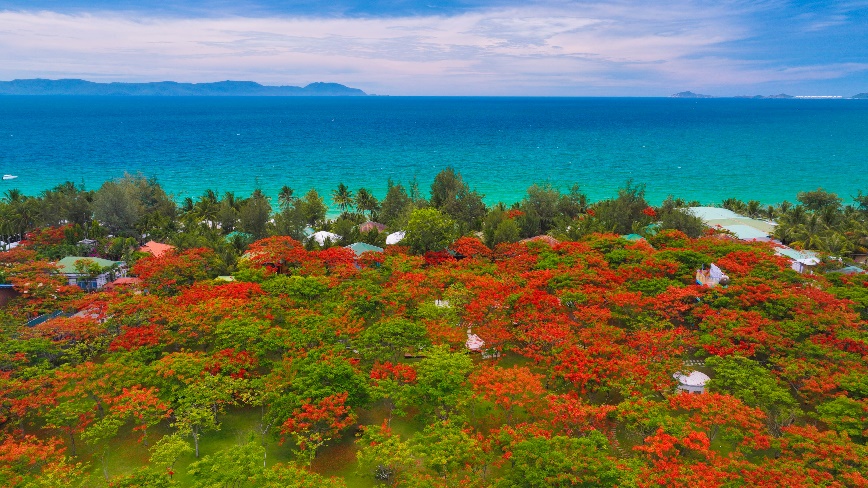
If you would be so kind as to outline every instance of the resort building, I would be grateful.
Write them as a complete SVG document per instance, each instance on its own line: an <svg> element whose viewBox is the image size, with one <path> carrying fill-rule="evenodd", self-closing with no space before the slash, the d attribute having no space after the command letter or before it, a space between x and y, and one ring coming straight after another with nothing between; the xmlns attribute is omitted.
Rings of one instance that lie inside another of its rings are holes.
<svg viewBox="0 0 868 488"><path fill-rule="evenodd" d="M776 223L751 218L740 215L727 209L714 207L689 207L689 212L703 221L708 227L713 228L723 229L730 232L735 235L738 239L748 241L754 240L765 241L771 240L770 236L774 231Z"/></svg>
<svg viewBox="0 0 868 488"><path fill-rule="evenodd" d="M112 261L99 258L70 256L62 259L56 263L60 273L66 276L69 285L76 285L86 291L92 291L101 289L110 282L120 277L126 277L127 269L126 263L119 261ZM81 269L75 265L84 260L93 263L92 270Z"/></svg>
<svg viewBox="0 0 868 488"><path fill-rule="evenodd" d="M161 243L151 240L144 245L139 248L140 252L151 254L155 257L159 257L176 248L171 245Z"/></svg>
<svg viewBox="0 0 868 488"><path fill-rule="evenodd" d="M370 232L374 230L381 233L386 230L386 225L377 222L369 221L362 224L360 224L358 228L359 232L364 233Z"/></svg>
<svg viewBox="0 0 868 488"><path fill-rule="evenodd" d="M800 273L811 272L820 262L820 260L816 253L807 250L803 251L796 250L786 246L782 246L774 250L776 254L788 258L791 263L791 268Z"/></svg>
<svg viewBox="0 0 868 488"><path fill-rule="evenodd" d="M704 393L706 383L711 379L705 374L698 371L693 371L688 374L678 373L673 374L673 376L678 382L677 389L683 391L690 393L699 394Z"/></svg>
<svg viewBox="0 0 868 488"><path fill-rule="evenodd" d="M364 252L375 252L380 253L385 252L383 248L362 242L357 242L345 247L351 250L355 253L356 258L360 257Z"/></svg>

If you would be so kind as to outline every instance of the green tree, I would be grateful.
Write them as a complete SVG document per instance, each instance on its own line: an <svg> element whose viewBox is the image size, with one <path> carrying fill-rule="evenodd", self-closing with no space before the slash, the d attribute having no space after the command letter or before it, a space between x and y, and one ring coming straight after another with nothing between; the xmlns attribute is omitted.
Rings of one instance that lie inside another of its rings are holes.
<svg viewBox="0 0 868 488"><path fill-rule="evenodd" d="M387 360L397 361L408 350L416 351L428 345L426 328L421 324L400 318L391 318L373 323L360 334L356 342L357 349L365 359L386 361Z"/></svg>
<svg viewBox="0 0 868 488"><path fill-rule="evenodd" d="M210 455L206 455L202 459L191 464L188 468L188 472L194 480L193 487L200 488L222 487L229 488L242 488L255 485L264 476L266 469L266 449L255 442L251 441L245 444L232 446Z"/></svg>
<svg viewBox="0 0 868 488"><path fill-rule="evenodd" d="M379 215L380 220L389 227L393 229L402 228L406 222L413 207L413 203L402 185L398 184L389 186L386 196L382 202Z"/></svg>
<svg viewBox="0 0 868 488"><path fill-rule="evenodd" d="M714 356L705 361L714 370L715 376L709 383L709 390L717 392L728 393L743 401L746 405L759 408L766 412L769 431L776 436L780 436L783 428L793 423L799 411L797 404L787 389L779 384L771 372L757 362L747 358L739 356L718 357Z"/></svg>
<svg viewBox="0 0 868 488"><path fill-rule="evenodd" d="M483 196L469 189L468 185L464 182L460 174L450 167L443 170L436 175L431 189L431 205L458 222L462 232L480 229L487 210L482 200Z"/></svg>
<svg viewBox="0 0 868 488"><path fill-rule="evenodd" d="M239 226L242 231L251 235L256 239L260 239L268 235L268 230L272 209L270 203L260 189L255 189L250 198L245 201L239 212Z"/></svg>
<svg viewBox="0 0 868 488"><path fill-rule="evenodd" d="M642 229L652 221L651 217L643 212L649 207L644 197L645 193L645 185L633 185L632 181L627 181L624 188L619 189L617 198L605 200L597 203L594 207L597 219L601 226L608 231L620 234L629 234Z"/></svg>
<svg viewBox="0 0 868 488"><path fill-rule="evenodd" d="M145 232L174 221L177 211L175 204L154 179L147 179L141 175L135 176L127 174L122 178L105 182L94 195L93 207L94 217L102 222L115 234L130 236Z"/></svg>
<svg viewBox="0 0 868 488"><path fill-rule="evenodd" d="M314 189L310 189L300 201L299 204L300 205L299 209L305 223L310 226L315 226L324 220L327 211L327 207L322 198Z"/></svg>
<svg viewBox="0 0 868 488"><path fill-rule="evenodd" d="M443 250L451 244L457 236L456 227L453 220L436 209L432 208L414 210L411 214L406 229L406 235L403 243L407 244L413 252L420 253Z"/></svg>
<svg viewBox="0 0 868 488"><path fill-rule="evenodd" d="M800 192L797 195L797 200L809 210L813 212L819 212L826 208L838 209L842 203L842 199L836 194L828 192L819 187L816 191Z"/></svg>
<svg viewBox="0 0 868 488"><path fill-rule="evenodd" d="M565 487L618 487L621 480L621 471L615 462L608 454L609 447L607 438L598 431L592 430L587 436L579 438L556 436L550 438L536 437L522 441L511 448L513 468L508 470L498 485L503 487L530 488Z"/></svg>
<svg viewBox="0 0 868 488"><path fill-rule="evenodd" d="M441 419L447 419L455 414L470 399L471 389L467 382L468 377L473 368L472 360L466 352L450 352L444 345L430 349L425 358L417 364L417 381L406 398L395 399L400 408L406 407L408 402L415 405L422 411Z"/></svg>

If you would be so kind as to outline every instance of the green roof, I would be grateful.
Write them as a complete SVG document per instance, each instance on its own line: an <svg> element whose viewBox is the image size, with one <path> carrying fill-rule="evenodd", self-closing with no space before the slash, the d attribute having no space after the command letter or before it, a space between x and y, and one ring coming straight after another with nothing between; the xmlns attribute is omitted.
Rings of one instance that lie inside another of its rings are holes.
<svg viewBox="0 0 868 488"><path fill-rule="evenodd" d="M113 261L105 259L93 257L84 257L68 256L58 261L57 264L61 273L66 274L76 274L79 272L75 269L75 265L78 261L86 259L94 262L103 268L108 268L117 265L125 264L121 261Z"/></svg>
<svg viewBox="0 0 868 488"><path fill-rule="evenodd" d="M629 241L638 241L644 239L641 235L633 233L633 234L622 235L621 237Z"/></svg>
<svg viewBox="0 0 868 488"><path fill-rule="evenodd" d="M365 252L384 252L384 249L379 247L375 246L362 242L357 242L345 247L352 250L358 256Z"/></svg>

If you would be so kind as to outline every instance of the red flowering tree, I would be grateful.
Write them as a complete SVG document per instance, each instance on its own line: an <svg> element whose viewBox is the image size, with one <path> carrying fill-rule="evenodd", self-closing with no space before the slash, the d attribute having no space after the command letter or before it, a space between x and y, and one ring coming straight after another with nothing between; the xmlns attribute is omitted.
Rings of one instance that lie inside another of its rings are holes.
<svg viewBox="0 0 868 488"><path fill-rule="evenodd" d="M316 456L317 450L323 445L339 435L342 430L354 424L356 420L356 416L346 404L348 393L345 392L328 396L317 402L304 401L281 426L282 443L287 435L291 435L294 439L299 450L305 456L308 466Z"/></svg>

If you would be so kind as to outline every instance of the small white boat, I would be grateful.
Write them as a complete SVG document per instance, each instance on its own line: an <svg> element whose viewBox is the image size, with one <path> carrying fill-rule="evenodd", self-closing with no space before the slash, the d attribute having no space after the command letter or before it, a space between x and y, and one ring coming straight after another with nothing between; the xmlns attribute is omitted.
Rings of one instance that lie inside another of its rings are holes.
<svg viewBox="0 0 868 488"><path fill-rule="evenodd" d="M17 178L17 176L8 174L4 175L3 175L2 179L5 180L11 180Z"/></svg>

